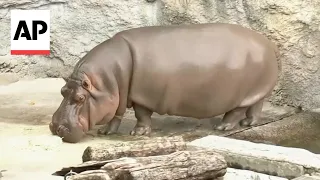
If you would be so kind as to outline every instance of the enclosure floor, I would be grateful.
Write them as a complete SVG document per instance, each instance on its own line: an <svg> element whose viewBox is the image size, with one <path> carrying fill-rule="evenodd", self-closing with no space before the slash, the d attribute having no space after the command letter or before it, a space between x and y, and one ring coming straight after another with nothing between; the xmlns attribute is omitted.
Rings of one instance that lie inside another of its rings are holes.
<svg viewBox="0 0 320 180"><path fill-rule="evenodd" d="M50 177L49 175L63 167L70 166L81 163L82 161L81 157L84 150L88 145L102 142L105 143L113 143L117 141L124 141L138 139L138 137L133 137L128 135L130 130L134 127L136 121L131 110L128 111L120 127L118 135L106 136L98 136L96 133L97 127L89 133L82 142L76 144L62 143L61 139L56 136L51 135L48 126L53 113L59 105L62 99L60 93L60 89L64 84L63 79L36 79L38 80L22 81L14 83L0 86L0 152L0 170L7 170L3 173L3 179L24 179L28 178L39 179L62 179L64 178ZM153 136L174 135L182 135L188 139L193 139L210 134L220 134L212 130L212 126L220 120L221 116L211 119L198 120L187 118L153 115ZM291 109L285 108L275 108L266 103L264 109L284 113ZM264 133L258 133L261 138Z"/></svg>

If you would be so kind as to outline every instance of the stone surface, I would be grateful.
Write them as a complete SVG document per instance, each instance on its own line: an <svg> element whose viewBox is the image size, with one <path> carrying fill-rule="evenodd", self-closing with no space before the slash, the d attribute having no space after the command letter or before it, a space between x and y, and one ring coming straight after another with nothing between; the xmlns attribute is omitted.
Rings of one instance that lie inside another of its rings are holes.
<svg viewBox="0 0 320 180"><path fill-rule="evenodd" d="M0 73L0 86L3 85L7 85L18 81L19 79L19 78L16 74L12 73Z"/></svg>
<svg viewBox="0 0 320 180"><path fill-rule="evenodd" d="M211 135L193 141L188 144L190 148L207 148L215 151L224 155L228 163L228 167L238 168L250 170L276 176L288 178L288 179L298 177L307 173L314 172L320 172L320 156L303 149L293 148L289 148L278 146L270 145L259 143L255 143L247 141L233 139L229 138Z"/></svg>
<svg viewBox="0 0 320 180"><path fill-rule="evenodd" d="M119 31L130 28L152 25L198 23L213 22L224 22L237 23L256 30L264 34L277 43L281 51L282 71L279 82L270 100L274 103L290 105L307 109L320 108L320 63L319 59L320 53L320 33L319 29L320 19L320 1L314 0L298 0L294 1L288 0L279 1L271 0L258 1L254 0L224 1L208 0L204 1L182 0L142 0L120 1L116 0L94 1L40 0L35 1L29 0L0 0L0 7L0 49L0 73L8 72L17 73L21 78L30 77L59 77L70 72L74 64L87 52L96 45L105 40ZM26 9L51 9L51 56L10 56L10 10L15 8Z"/></svg>
<svg viewBox="0 0 320 180"><path fill-rule="evenodd" d="M265 174L255 172L246 170L243 170L231 168L227 168L227 172L224 176L224 177L217 180L221 180L288 180L288 179L280 177L267 175Z"/></svg>

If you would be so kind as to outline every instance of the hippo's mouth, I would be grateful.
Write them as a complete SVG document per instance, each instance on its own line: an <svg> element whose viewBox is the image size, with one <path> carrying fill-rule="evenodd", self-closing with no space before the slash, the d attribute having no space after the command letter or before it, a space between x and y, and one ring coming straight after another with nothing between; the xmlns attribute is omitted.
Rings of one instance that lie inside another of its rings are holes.
<svg viewBox="0 0 320 180"><path fill-rule="evenodd" d="M79 118L78 123L77 123L79 127L84 131L82 132L87 132L89 129L89 125L88 120L83 117L84 116L79 116Z"/></svg>
<svg viewBox="0 0 320 180"><path fill-rule="evenodd" d="M81 136L88 131L89 127L88 122L84 117L79 116L78 120L76 123L76 127L70 129L67 127L63 125L54 126L52 122L49 124L50 132L51 130L52 134L57 135L63 139L65 139L68 141L74 141L72 142L78 141L78 140L80 137Z"/></svg>
<svg viewBox="0 0 320 180"><path fill-rule="evenodd" d="M78 122L77 120L77 127L70 129L63 125L59 125L55 132L54 133L60 137L61 137L63 141L68 142L74 143L79 142L87 130L88 128L86 121L83 121L82 118L80 123L80 117Z"/></svg>

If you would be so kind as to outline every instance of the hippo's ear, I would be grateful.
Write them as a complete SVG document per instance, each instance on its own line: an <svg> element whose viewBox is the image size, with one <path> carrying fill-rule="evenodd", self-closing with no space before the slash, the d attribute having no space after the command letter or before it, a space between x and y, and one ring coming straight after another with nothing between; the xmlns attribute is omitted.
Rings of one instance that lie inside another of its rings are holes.
<svg viewBox="0 0 320 180"><path fill-rule="evenodd" d="M66 83L68 80L68 78L66 77L62 77Z"/></svg>

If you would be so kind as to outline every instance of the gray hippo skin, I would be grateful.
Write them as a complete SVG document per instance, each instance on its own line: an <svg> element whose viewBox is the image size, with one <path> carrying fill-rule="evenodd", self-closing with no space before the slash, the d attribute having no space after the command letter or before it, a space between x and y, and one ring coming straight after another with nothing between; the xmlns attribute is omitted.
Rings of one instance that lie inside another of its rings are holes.
<svg viewBox="0 0 320 180"><path fill-rule="evenodd" d="M277 47L265 37L251 30L238 25L218 23L208 24L159 26L136 28L120 32L95 47L89 52L75 65L73 73L65 79L66 83L60 91L64 98L60 106L53 115L52 121L49 126L52 133L60 136L67 142L78 142L88 130L92 129L94 125L107 125L102 129L98 130L100 134L111 134L117 131L126 109L133 107L137 122L130 135L149 135L151 131L151 115L155 112L161 115L165 114L178 116L198 118L208 118L224 114L221 124L214 128L218 130L230 130L239 124L244 126L255 125L259 120L264 99L270 95L277 81L278 75L278 65L277 61L278 51Z"/></svg>

